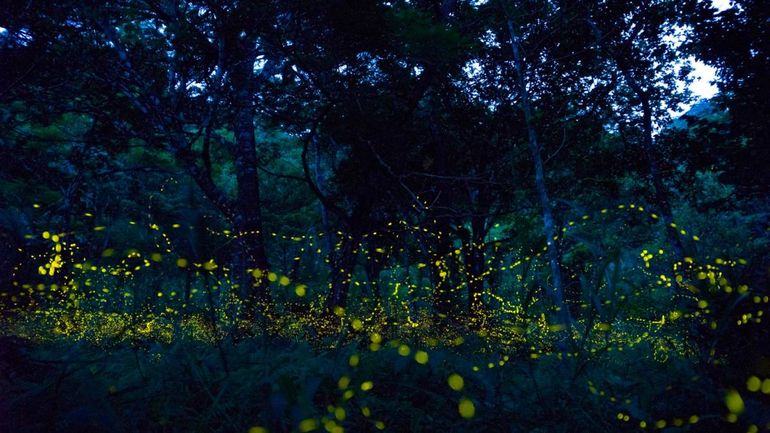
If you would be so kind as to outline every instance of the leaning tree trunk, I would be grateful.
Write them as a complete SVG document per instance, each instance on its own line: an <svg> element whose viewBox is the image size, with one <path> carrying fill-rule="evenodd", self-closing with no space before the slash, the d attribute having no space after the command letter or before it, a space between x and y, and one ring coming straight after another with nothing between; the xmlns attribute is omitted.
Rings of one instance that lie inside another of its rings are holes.
<svg viewBox="0 0 770 433"><path fill-rule="evenodd" d="M557 237L553 215L545 181L543 165L537 133L534 125L529 96L524 75L523 59L520 52L518 40L512 20L508 19L507 24L509 32L517 83L519 89L521 101L521 109L524 115L528 136L528 143L534 166L536 188L542 211L544 232L546 237L547 251L552 278L552 289L548 294L557 312L557 318L562 325L569 325L571 321L569 311L564 304L564 300L560 261L556 241Z"/></svg>

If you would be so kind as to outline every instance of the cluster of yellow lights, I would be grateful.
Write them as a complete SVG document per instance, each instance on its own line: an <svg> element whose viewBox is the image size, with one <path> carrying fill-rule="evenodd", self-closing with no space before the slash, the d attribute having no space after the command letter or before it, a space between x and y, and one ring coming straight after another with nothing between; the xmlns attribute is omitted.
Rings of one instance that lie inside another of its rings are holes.
<svg viewBox="0 0 770 433"><path fill-rule="evenodd" d="M213 259L195 262L175 254L170 238L162 227L154 223L146 225L159 236L154 250L146 254L131 248L120 254L112 247L105 248L98 259L83 257L71 233L42 232L41 237L50 244L50 251L30 256L38 263L38 276L46 282L13 284L22 290L16 294L1 293L18 306L14 324L2 324L5 331L40 340L63 337L89 339L96 343L114 338L150 339L170 343L180 331L196 339L212 342L222 338L228 326L238 326L240 319L234 312L243 307L231 269ZM641 272L647 272L659 287L683 289L676 296L687 302L684 309L680 306L657 317L627 316L618 321L610 313L630 297L646 295L638 290L592 303L580 302L576 307L594 312L598 319L583 323L577 321L569 330L564 324L550 322L545 312L531 320L521 300L507 298L485 286L483 298L496 304L499 326L482 319L474 333L490 342L489 347L506 347L506 351L485 364L472 366L472 371L505 367L511 358L507 353L527 353L532 361L555 355L558 359L582 356L578 351L557 350L553 342L566 330L574 341L583 340L585 352L593 354L624 350L652 342L653 357L663 363L672 354L684 356L692 351L682 340L677 322L700 323L714 329L718 326L706 295L719 293L749 296L756 310L743 313L736 321L741 326L761 322L769 300L746 285L729 281L726 270L748 262L717 258L708 263L699 263L692 257L685 257L671 266L671 273L651 274L657 260L667 257L663 249L641 250ZM431 364L430 348L442 345L452 347L464 344L463 336L450 332L439 336L431 333L435 318L413 305L431 301L434 289L412 279L410 273L435 272L441 281L451 280L466 249L480 246L463 245L442 256L428 251L422 255L428 258L408 269L390 273L390 315L382 314L383 308L352 313L339 305L332 310L339 320L330 322L324 313L324 296L284 273L266 269L248 269L255 285L265 280L281 292L287 308L269 317L272 332L283 332L295 337L308 335L308 328L323 329L331 323L332 333L348 336L348 341L366 336L370 353L388 348L419 366ZM372 379L355 375L362 357L355 352L348 359L349 372L339 377L336 385L341 394L337 403L329 406L325 416L303 419L296 427L296 431L307 432L323 429L331 433L344 433L344 422L353 414L350 403L359 395L378 391ZM170 267L205 278L206 288L191 287L186 294L179 289L156 289L152 302L133 313L116 312L140 299L140 294L125 282L154 267L167 271ZM533 249L507 263L490 256L479 278L485 279L503 271L512 273L537 261L546 247ZM466 381L458 372L447 376L447 385L456 394L457 414L466 420L476 416L477 407L467 392ZM616 417L619 422L636 422L640 428L661 429L699 423L699 415L669 419L637 419L622 409ZM322 239L331 234L303 235L270 235L276 239L301 244L293 261L302 262L302 254L323 254ZM735 423L746 408L740 393L732 388L725 393L726 421ZM770 378L748 377L745 388L749 393L770 394ZM375 245L370 252L363 240L353 249L371 258L405 251ZM436 237L442 235L403 221L390 222L387 227ZM209 301L214 292L218 301L209 305L217 322L213 324L207 315L189 312L188 306ZM567 236L574 226L608 216L609 209L602 209L596 217L585 215L562 228L562 236ZM378 430L386 429L385 421L373 418L372 409L363 404L356 410ZM620 406L632 402L609 396L588 381L588 392ZM405 340L418 342L413 347L397 338L386 342L386 325L395 325ZM655 222L658 216L633 203L617 205L617 209L645 213ZM353 270L342 270L349 282L358 287L369 285L369 281L355 281ZM672 223L679 234L697 242L701 239ZM234 239L245 234L211 230L215 234ZM267 427L253 425L248 433L267 433ZM336 248L341 248L345 235L338 233ZM467 282L448 290L459 293ZM295 305L305 305L299 313L291 312ZM96 225L93 230L101 233L109 228ZM499 248L499 240L486 243ZM171 224L173 230L183 227L179 224ZM377 232L362 237L376 238ZM524 276L515 274L521 283Z"/></svg>

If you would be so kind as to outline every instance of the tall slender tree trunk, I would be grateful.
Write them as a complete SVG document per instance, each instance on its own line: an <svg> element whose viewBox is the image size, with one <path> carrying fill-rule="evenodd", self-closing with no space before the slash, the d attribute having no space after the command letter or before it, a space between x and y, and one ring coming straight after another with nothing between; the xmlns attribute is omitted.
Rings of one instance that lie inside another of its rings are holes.
<svg viewBox="0 0 770 433"><path fill-rule="evenodd" d="M270 294L265 276L269 267L265 247L261 209L260 189L255 134L253 98L254 89L253 66L255 60L253 51L246 47L238 47L237 51L244 54L237 56L236 66L232 73L231 80L235 90L233 127L235 136L234 152L237 189L234 205L233 226L246 269L262 271L254 274L262 277L252 278L243 271L240 276L241 281L247 288L247 308L252 309L258 304L265 308L270 302Z"/></svg>
<svg viewBox="0 0 770 433"><path fill-rule="evenodd" d="M512 20L508 18L507 23L509 31L517 83L521 100L520 104L525 120L528 136L528 143L534 166L536 188L542 211L543 225L546 238L547 250L552 279L552 287L548 294L557 312L557 318L562 325L568 325L571 321L569 311L564 304L564 299L561 266L556 241L557 237L552 209L546 185L540 146L537 133L534 125L529 95L524 74L523 58L520 52L518 38Z"/></svg>
<svg viewBox="0 0 770 433"><path fill-rule="evenodd" d="M673 249L676 256L681 259L685 256L683 244L674 225L669 192L663 181L658 162L659 154L653 135L653 115L649 92L645 91L633 75L630 69L629 60L610 48L603 48L617 65L626 81L639 100L642 107L643 137L642 147L649 166L649 172L654 190L653 200L665 225L666 236ZM603 33L591 17L585 18L593 32L597 48L602 46Z"/></svg>
<svg viewBox="0 0 770 433"><path fill-rule="evenodd" d="M483 311L483 306L482 297L484 290L485 277L484 275L485 261L484 240L486 232L485 227L484 217L476 215L471 218L471 228L470 232L464 229L460 233L465 246L464 263L468 293L468 312L471 317L479 317Z"/></svg>
<svg viewBox="0 0 770 433"><path fill-rule="evenodd" d="M370 244L369 258L368 256L365 266L365 270L371 293L373 299L379 308L382 301L382 298L379 285L379 280L380 274L384 267L384 258L376 256L376 252L372 253L372 249Z"/></svg>
<svg viewBox="0 0 770 433"><path fill-rule="evenodd" d="M434 309L440 320L447 319L453 310L452 304L454 300L453 289L451 283L451 271L448 260L453 248L448 228L444 225L445 230L436 230L436 242L430 258L430 273L433 289L433 301Z"/></svg>
<svg viewBox="0 0 770 433"><path fill-rule="evenodd" d="M318 137L314 135L312 142L314 145L314 170L315 182L318 187L319 191L324 192L322 187L325 183L322 170L321 146ZM330 255L334 247L334 242L330 227L329 215L329 211L324 203L319 200L319 208L321 216L322 227L326 235L327 247Z"/></svg>
<svg viewBox="0 0 770 433"><path fill-rule="evenodd" d="M330 290L327 299L327 307L331 312L337 307L345 307L352 278L353 270L356 260L357 246L360 240L360 237L355 230L351 236L343 236L340 242L340 246L334 249L330 254Z"/></svg>
<svg viewBox="0 0 770 433"><path fill-rule="evenodd" d="M666 234L676 256L680 259L684 257L684 248L678 233L674 225L672 211L669 196L669 190L664 184L658 161L659 155L659 151L653 136L652 109L649 96L628 72L624 68L624 75L626 75L630 85L641 102L643 114L643 128L644 132L643 145L643 150L649 166L650 175L654 191L653 198L665 225Z"/></svg>

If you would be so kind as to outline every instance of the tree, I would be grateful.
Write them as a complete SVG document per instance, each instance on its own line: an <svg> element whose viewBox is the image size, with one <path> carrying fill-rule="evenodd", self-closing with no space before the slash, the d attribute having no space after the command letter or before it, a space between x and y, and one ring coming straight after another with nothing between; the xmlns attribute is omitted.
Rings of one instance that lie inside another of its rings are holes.
<svg viewBox="0 0 770 433"><path fill-rule="evenodd" d="M594 46L605 54L608 61L612 62L606 70L616 69L619 77L618 85L629 87L633 99L622 101L629 109L629 118L619 120L620 129L626 129L624 123L635 124L639 131L637 143L648 163L649 175L653 188L653 201L660 213L669 242L677 257L684 258L685 252L673 219L670 193L661 168L661 160L664 153L656 143L655 128L667 119L666 109L676 107L683 99L675 85L677 78L685 78L689 69L685 68L678 75L676 65L679 61L676 43L665 39L668 35L674 38L676 20L680 13L673 2L655 2L643 1L638 3L628 2L608 3L591 11L586 11L584 17L593 34ZM641 109L641 113L633 109L631 104L638 104ZM615 95L623 98L622 86Z"/></svg>
<svg viewBox="0 0 770 433"><path fill-rule="evenodd" d="M247 285L248 309L254 309L254 303L268 303L270 297L264 276L268 267L261 213L258 148L255 138L256 103L259 91L270 83L276 60L263 32L272 32L277 15L265 4L225 4L161 2L110 2L97 9L75 1L38 8L19 5L12 16L7 41L13 55L23 60L10 72L11 86L4 91L7 99L40 97L41 111L53 95L60 100L50 110L82 112L94 119L93 137L111 146L120 147L125 140L141 140L142 145L170 154L181 168L194 180L205 196L231 224L241 247L241 285ZM216 144L224 145L232 159L237 187L232 194L212 179L211 147ZM65 92L58 88L59 66L67 58L79 60L66 66L71 78L65 83ZM233 131L233 140L221 139L215 131L224 125ZM255 280L249 281L245 270L260 270ZM67 93L78 97L66 98Z"/></svg>
<svg viewBox="0 0 770 433"><path fill-rule="evenodd" d="M720 12L707 2L688 2L684 22L694 30L688 45L689 52L717 69L719 77L718 84L721 94L718 100L721 106L727 110L731 125L731 133L734 143L727 157L743 168L730 175L742 192L748 194L760 194L768 189L768 177L764 175L764 167L768 166L767 138L770 131L766 115L770 98L770 86L764 75L770 65L770 50L767 21L770 16L770 8L766 2L750 0L739 0L731 3L731 7Z"/></svg>

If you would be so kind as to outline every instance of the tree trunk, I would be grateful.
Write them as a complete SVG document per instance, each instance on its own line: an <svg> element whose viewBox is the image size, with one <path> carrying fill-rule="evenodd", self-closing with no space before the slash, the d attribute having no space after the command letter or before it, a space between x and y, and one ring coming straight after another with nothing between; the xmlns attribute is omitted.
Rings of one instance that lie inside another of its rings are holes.
<svg viewBox="0 0 770 433"><path fill-rule="evenodd" d="M349 289L356 260L357 247L360 237L355 233L351 236L347 236L343 235L339 248L334 249L330 254L331 258L330 263L330 290L327 299L327 308L331 311L338 307L344 308L346 305Z"/></svg>
<svg viewBox="0 0 770 433"><path fill-rule="evenodd" d="M437 230L436 233L437 238L434 247L435 249L430 256L430 263L431 277L433 288L433 301L435 313L442 319L448 318L452 311L453 295L453 289L450 280L451 274L451 270L449 266L448 259L452 251L452 242L449 236L449 230Z"/></svg>
<svg viewBox="0 0 770 433"><path fill-rule="evenodd" d="M643 151L648 162L652 182L654 190L653 200L665 225L666 234L677 258L684 258L684 249L677 231L673 225L673 218L668 190L663 182L658 163L658 150L653 137L652 110L649 93L643 89L631 72L627 59L610 48L604 49L617 65L630 87L639 99L642 106L643 118ZM602 45L603 32L589 16L586 20L593 31L597 47Z"/></svg>
<svg viewBox="0 0 770 433"><path fill-rule="evenodd" d="M630 74L624 68L624 72L632 88L641 102L643 113L643 127L644 131L643 144L643 150L649 165L650 175L654 190L654 194L653 198L656 206L661 214L661 218L665 225L666 234L677 258L681 259L685 256L684 249L677 231L673 224L673 216L669 196L669 192L663 181L658 164L658 149L655 143L653 135L652 112L648 93L644 91Z"/></svg>
<svg viewBox="0 0 770 433"><path fill-rule="evenodd" d="M254 111L252 97L254 92L253 77L253 66L255 59L252 50L244 49L246 54L239 57L231 78L234 89L234 110L233 127L235 138L233 153L235 158L234 165L237 183L237 190L234 206L233 225L246 270L260 269L261 277L254 279L244 272L238 277L247 289L247 308L253 309L258 304L265 308L270 303L270 296L266 276L269 267L265 247L262 223L260 189L254 125Z"/></svg>
<svg viewBox="0 0 770 433"><path fill-rule="evenodd" d="M571 321L568 309L564 305L563 285L562 283L561 268L556 241L557 238L551 204L548 195L540 149L537 133L533 123L533 117L530 105L530 100L524 75L523 60L519 48L518 40L512 20L508 19L507 23L509 31L517 82L521 100L521 109L524 115L528 136L528 143L534 166L536 188L542 210L543 224L546 239L547 251L552 278L552 288L548 294L557 312L556 317L562 325L568 325Z"/></svg>
<svg viewBox="0 0 770 433"><path fill-rule="evenodd" d="M484 277L485 259L485 250L484 240L486 232L484 225L484 217L474 215L471 219L471 229L469 233L464 227L461 231L461 237L465 246L464 263L468 293L468 313L470 317L479 317L483 309L482 296L484 291L485 275Z"/></svg>
<svg viewBox="0 0 770 433"><path fill-rule="evenodd" d="M366 261L365 270L372 298L378 307L381 305L382 299L379 284L379 280L380 274L384 267L384 258L376 256L381 253L373 252L371 244L370 247L369 256Z"/></svg>

